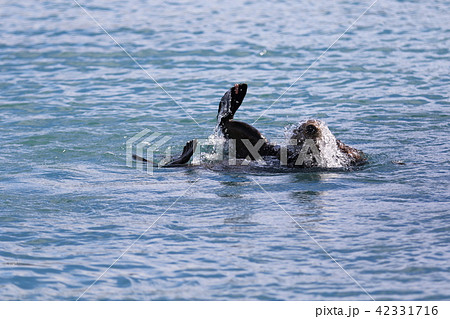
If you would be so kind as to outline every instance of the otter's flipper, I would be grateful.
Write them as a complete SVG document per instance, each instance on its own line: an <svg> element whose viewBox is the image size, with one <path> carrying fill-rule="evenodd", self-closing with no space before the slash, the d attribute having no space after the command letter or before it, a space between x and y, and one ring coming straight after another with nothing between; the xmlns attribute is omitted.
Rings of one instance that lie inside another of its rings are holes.
<svg viewBox="0 0 450 319"><path fill-rule="evenodd" d="M180 166L187 163L190 159L192 156L197 144L197 140L191 140L186 143L186 144L183 149L182 153L179 157L172 159L168 162L161 166L164 166L162 167ZM133 154L133 159L137 161L143 161L141 162L151 163L155 166L161 165L161 163L157 165L155 162L146 159L146 158Z"/></svg>
<svg viewBox="0 0 450 319"><path fill-rule="evenodd" d="M197 145L197 140L194 139L187 142L183 149L183 151L181 155L177 158L171 160L163 166L166 167L177 166L185 164L189 161L193 154Z"/></svg>
<svg viewBox="0 0 450 319"><path fill-rule="evenodd" d="M233 118L235 113L243 101L247 91L247 84L242 83L240 84L235 84L235 86L231 88L225 93L220 102L218 112L217 118L220 125L227 122Z"/></svg>
<svg viewBox="0 0 450 319"><path fill-rule="evenodd" d="M252 160L254 157L244 143L249 142L252 146L259 145L259 154L263 156L270 155L276 153L272 145L270 145L266 138L254 127L246 123L233 120L235 112L238 110L243 101L247 91L247 84L243 83L239 84L236 84L225 93L220 102L218 113L218 124L225 138L229 140L233 140L236 144L236 158L247 158L248 155Z"/></svg>
<svg viewBox="0 0 450 319"><path fill-rule="evenodd" d="M133 154L132 157L135 161L149 162L146 158Z"/></svg>

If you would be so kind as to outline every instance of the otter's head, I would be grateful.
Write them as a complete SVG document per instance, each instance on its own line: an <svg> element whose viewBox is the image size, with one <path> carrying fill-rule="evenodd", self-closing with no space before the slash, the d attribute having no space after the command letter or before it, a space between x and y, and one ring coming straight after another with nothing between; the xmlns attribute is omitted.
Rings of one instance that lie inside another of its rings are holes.
<svg viewBox="0 0 450 319"><path fill-rule="evenodd" d="M294 146L290 146L291 153L288 162L294 162L298 165L305 167L310 167L321 166L322 162L323 162L321 152L321 141L323 138L323 124L317 120L309 120L290 127L291 132L289 144Z"/></svg>
<svg viewBox="0 0 450 319"><path fill-rule="evenodd" d="M311 139L315 141L321 138L322 136L322 127L321 129L322 124L320 121L316 120L307 120L306 122L300 123L297 127L293 129L291 139L296 140L297 140L297 144L302 144L305 140L310 139Z"/></svg>
<svg viewBox="0 0 450 319"><path fill-rule="evenodd" d="M308 120L298 124L292 130L291 140L293 140L294 144L295 153L307 155L311 153L310 161L308 165L313 166L328 167L326 168L337 167L345 167L352 165L363 163L365 160L364 154L358 150L348 146L336 139L324 122L317 120Z"/></svg>

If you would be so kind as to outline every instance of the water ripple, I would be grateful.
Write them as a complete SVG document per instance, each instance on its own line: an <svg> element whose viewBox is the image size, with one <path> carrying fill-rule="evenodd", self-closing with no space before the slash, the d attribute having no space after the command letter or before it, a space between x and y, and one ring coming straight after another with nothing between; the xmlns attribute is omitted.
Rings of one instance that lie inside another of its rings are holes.
<svg viewBox="0 0 450 319"><path fill-rule="evenodd" d="M219 98L235 81L249 83L247 98L235 118L251 123L259 117L370 4L363 1L302 1L264 2L250 0L230 6L218 1L201 2L183 1L92 1L83 4L104 27L201 125L197 126L76 4L65 1L27 1L2 3L0 10L0 138L1 144L0 191L0 297L4 300L74 300L130 246L129 250L82 298L92 300L341 300L370 298L304 233L305 229L377 300L428 300L449 299L449 173L449 88L450 78L448 1L380 1L326 53L255 125L270 139L282 138L284 126L312 117L325 121L337 138L369 155L369 165L352 171L252 171L217 168L170 168L156 171L152 176L125 166L126 139L146 128L170 137L169 145L179 152L187 139L208 137L213 131ZM299 228L251 179L261 184L303 228ZM153 227L147 228L178 199ZM185 196L178 198L197 179Z"/></svg>

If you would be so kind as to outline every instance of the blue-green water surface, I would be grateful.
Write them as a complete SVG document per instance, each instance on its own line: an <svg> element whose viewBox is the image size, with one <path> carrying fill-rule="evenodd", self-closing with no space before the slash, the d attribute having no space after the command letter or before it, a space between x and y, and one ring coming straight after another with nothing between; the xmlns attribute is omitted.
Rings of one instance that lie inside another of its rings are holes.
<svg viewBox="0 0 450 319"><path fill-rule="evenodd" d="M73 0L55 1L0 1L0 300L111 300L371 300L427 300L450 299L450 178L449 174L450 4L445 0L413 1L378 0L310 69L311 65L374 1L181 1L78 1L112 37L108 36ZM285 126L311 117L325 121L337 138L369 155L369 165L353 170L282 171L221 169L202 167L157 169L153 175L126 166L126 140L145 129L170 137L168 144L178 152L189 138L205 138L213 132L218 103L223 93L236 82L247 82L250 90L235 118L252 124L294 81L298 80L254 125L270 139L281 138ZM135 62L112 39L121 44ZM154 83L152 76L167 92Z"/></svg>

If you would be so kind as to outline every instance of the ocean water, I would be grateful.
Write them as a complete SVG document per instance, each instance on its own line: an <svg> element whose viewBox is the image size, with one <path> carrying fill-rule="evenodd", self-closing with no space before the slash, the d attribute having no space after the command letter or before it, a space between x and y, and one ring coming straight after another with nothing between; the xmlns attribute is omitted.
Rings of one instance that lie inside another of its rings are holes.
<svg viewBox="0 0 450 319"><path fill-rule="evenodd" d="M371 5L372 1L135 1L78 1L104 27L104 31L73 1L0 1L0 300L266 300L450 300L450 198L449 179L450 3L444 0L412 1L379 0L341 37L342 33ZM357 169L274 171L196 167L156 169L152 175L126 165L126 140L145 129L169 139L165 144L180 152L187 139L206 138L213 132L218 103L224 92L236 82L248 82L249 91L235 118L253 124L269 139L282 138L285 126L309 118L324 120L338 139L367 153L370 163Z"/></svg>

